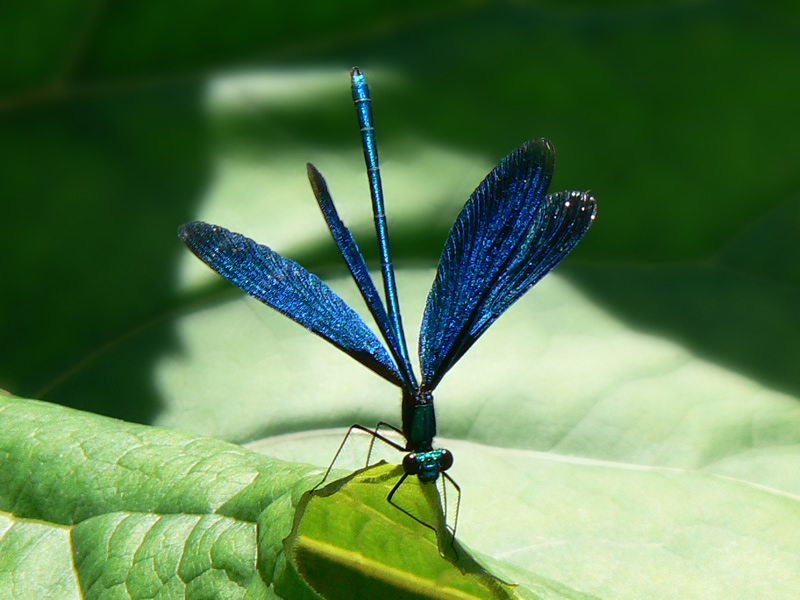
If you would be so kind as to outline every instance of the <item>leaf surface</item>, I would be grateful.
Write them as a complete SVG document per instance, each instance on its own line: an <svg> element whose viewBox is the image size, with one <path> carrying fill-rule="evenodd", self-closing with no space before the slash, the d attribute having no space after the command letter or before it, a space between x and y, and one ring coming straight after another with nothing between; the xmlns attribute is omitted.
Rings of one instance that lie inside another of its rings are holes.
<svg viewBox="0 0 800 600"><path fill-rule="evenodd" d="M395 597L506 599L520 597L515 589L497 580L460 545L458 557L441 558L434 533L386 502L388 492L403 472L397 467L379 467L333 483L320 492L307 493L320 478L322 471L306 465L286 463L225 442L109 419L39 402L3 396L0 411L3 466L0 505L0 586L15 600L38 598L275 598L371 598L377 592ZM438 509L438 497L432 485L421 490L414 479L396 497L429 522ZM561 598L582 598L581 594L566 594ZM365 576L373 585L359 585Z"/></svg>

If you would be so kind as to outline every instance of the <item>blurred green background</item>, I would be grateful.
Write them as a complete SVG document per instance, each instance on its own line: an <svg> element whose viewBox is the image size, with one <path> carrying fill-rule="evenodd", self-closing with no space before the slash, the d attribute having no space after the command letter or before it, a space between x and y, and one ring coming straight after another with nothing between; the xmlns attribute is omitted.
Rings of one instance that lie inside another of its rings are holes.
<svg viewBox="0 0 800 600"><path fill-rule="evenodd" d="M343 266L326 234L305 181L305 161L314 161L330 181L334 199L346 206L354 189L356 209L345 216L372 260L366 193L348 81L349 67L359 64L371 82L390 211L395 261L399 267L435 266L447 229L471 190L498 160L525 139L543 136L552 140L559 155L552 189L590 189L599 200L598 218L590 234L559 270L605 309L636 328L676 340L704 358L759 380L766 386L800 396L800 264L796 247L800 225L798 124L800 44L800 5L743 1L609 2L336 2L196 1L103 3L74 1L4 4L0 9L0 181L2 185L2 257L0 261L0 386L12 392L142 422L153 422L164 401L151 373L155 360L177 348L168 323L194 308L235 293L218 281L191 284L181 273L188 254L174 234L179 223L201 217L251 235L324 275L342 274ZM257 208L239 211L238 201Z"/></svg>

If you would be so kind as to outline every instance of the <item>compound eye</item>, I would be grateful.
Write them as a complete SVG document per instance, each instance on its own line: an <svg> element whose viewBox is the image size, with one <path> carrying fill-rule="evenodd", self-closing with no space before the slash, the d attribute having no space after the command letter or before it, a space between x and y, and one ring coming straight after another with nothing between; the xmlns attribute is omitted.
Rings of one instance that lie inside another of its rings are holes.
<svg viewBox="0 0 800 600"><path fill-rule="evenodd" d="M405 473L409 475L414 475L418 474L419 470L419 461L417 455L412 452L404 457L402 465Z"/></svg>
<svg viewBox="0 0 800 600"><path fill-rule="evenodd" d="M449 469L453 464L453 455L447 449L442 449L438 458L438 465L441 471L445 471Z"/></svg>

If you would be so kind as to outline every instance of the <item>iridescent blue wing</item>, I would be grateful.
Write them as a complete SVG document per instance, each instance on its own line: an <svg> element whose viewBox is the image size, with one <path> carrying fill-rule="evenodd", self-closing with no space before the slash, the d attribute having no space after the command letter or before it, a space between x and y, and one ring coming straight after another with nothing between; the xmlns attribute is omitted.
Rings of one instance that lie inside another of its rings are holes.
<svg viewBox="0 0 800 600"><path fill-rule="evenodd" d="M205 222L190 222L179 227L179 236L194 254L223 277L255 298L278 311L329 342L392 383L402 387L402 380L392 359L380 341L353 309L349 306L321 280L297 263L242 235Z"/></svg>
<svg viewBox="0 0 800 600"><path fill-rule="evenodd" d="M405 343L398 337L398 333L393 326L378 292L370 275L363 257L351 233L341 220L330 195L326 182L318 170L312 164L307 163L307 172L312 189L334 240L365 302L386 342L404 381L407 391L416 388L416 380L408 358Z"/></svg>
<svg viewBox="0 0 800 600"><path fill-rule="evenodd" d="M424 386L429 390L435 388L443 376L497 318L569 253L585 234L594 219L596 208L594 198L585 193L567 192L546 195L554 167L554 151L549 141L540 139L522 145L502 160L472 194L451 229L440 260L436 277L428 297L420 335L420 355Z"/></svg>

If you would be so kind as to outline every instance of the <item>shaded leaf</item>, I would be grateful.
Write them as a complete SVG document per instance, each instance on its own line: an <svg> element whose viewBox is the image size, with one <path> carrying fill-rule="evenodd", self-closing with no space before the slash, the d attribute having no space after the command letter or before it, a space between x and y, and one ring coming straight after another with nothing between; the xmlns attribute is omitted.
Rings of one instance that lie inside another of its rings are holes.
<svg viewBox="0 0 800 600"><path fill-rule="evenodd" d="M339 563L340 577L319 579L319 573L331 573L331 547L337 556L351 556L350 567L371 563L366 573L385 590L430 590L426 598L512 598L512 593L475 562L461 545L456 565L440 557L434 534L385 501L388 491L403 471L398 467L370 469L311 494L306 492L320 479L321 471L305 465L282 462L225 442L109 419L39 402L3 396L0 406L0 455L3 459L0 475L0 589L11 590L13 600L40 598L273 598L318 598L310 589L320 590L325 598L373 598L375 587L353 586L353 569ZM429 519L439 508L434 486L420 488L415 479L397 495L403 503L416 503L421 516ZM378 526L380 534L364 537L365 529Z"/></svg>

